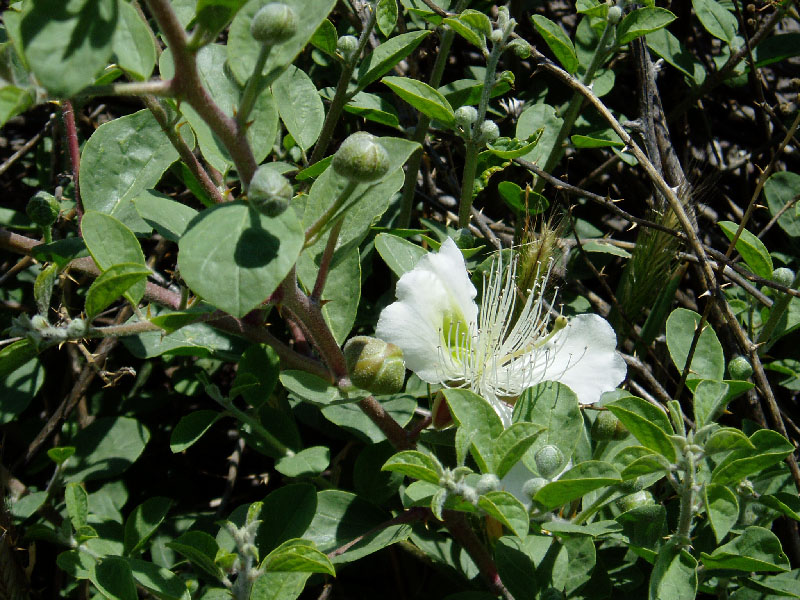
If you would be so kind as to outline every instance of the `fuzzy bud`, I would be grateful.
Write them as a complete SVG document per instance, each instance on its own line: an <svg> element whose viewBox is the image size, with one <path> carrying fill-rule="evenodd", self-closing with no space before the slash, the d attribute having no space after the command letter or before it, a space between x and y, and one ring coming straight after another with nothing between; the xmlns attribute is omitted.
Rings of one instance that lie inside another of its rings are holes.
<svg viewBox="0 0 800 600"><path fill-rule="evenodd" d="M477 109L471 106L462 106L455 110L454 116L456 125L468 134L471 132L472 127L477 120L478 116Z"/></svg>
<svg viewBox="0 0 800 600"><path fill-rule="evenodd" d="M609 24L614 25L618 24L621 21L623 13L621 8L617 6L613 6L609 8L607 15L607 20Z"/></svg>
<svg viewBox="0 0 800 600"><path fill-rule="evenodd" d="M550 445L546 445L537 451L534 457L537 469L540 475L546 479L550 479L558 473L562 465L563 459L563 454L556 446Z"/></svg>
<svg viewBox="0 0 800 600"><path fill-rule="evenodd" d="M522 489L522 493L527 497L533 498L548 482L547 480L541 477L535 477L525 482Z"/></svg>
<svg viewBox="0 0 800 600"><path fill-rule="evenodd" d="M383 395L396 393L402 390L405 376L405 367L403 362L401 349L397 346L379 339L367 336L357 336L350 339L344 346L344 354L351 381L355 386L378 395Z"/></svg>
<svg viewBox="0 0 800 600"><path fill-rule="evenodd" d="M264 45L272 46L284 43L294 36L297 30L298 20L295 11L288 5L277 2L272 2L262 7L253 18L250 29L252 37Z"/></svg>
<svg viewBox="0 0 800 600"><path fill-rule="evenodd" d="M87 324L83 319L73 319L67 324L66 329L66 334L69 338L74 339L80 338L86 335L88 329Z"/></svg>
<svg viewBox="0 0 800 600"><path fill-rule="evenodd" d="M37 225L41 227L49 227L53 225L58 218L60 210L59 204L55 197L48 193L43 191L39 191L30 199L26 207L26 212L29 218Z"/></svg>
<svg viewBox="0 0 800 600"><path fill-rule="evenodd" d="M250 182L247 194L248 202L259 212L269 217L275 217L284 212L289 205L293 196L292 186L285 177L267 165L263 165L257 169Z"/></svg>
<svg viewBox="0 0 800 600"><path fill-rule="evenodd" d="M643 489L643 482L641 477L636 477L636 478L625 480L615 486L617 490L623 493L627 494L631 494L639 491Z"/></svg>
<svg viewBox="0 0 800 600"><path fill-rule="evenodd" d="M643 506L654 503L653 496L648 491L642 490L621 498L617 500L617 506L624 512Z"/></svg>
<svg viewBox="0 0 800 600"><path fill-rule="evenodd" d="M489 492L498 490L500 486L500 479L494 474L483 474L480 478L475 486L475 490L478 495L483 495Z"/></svg>
<svg viewBox="0 0 800 600"><path fill-rule="evenodd" d="M386 174L389 168L389 155L376 137L364 131L354 133L344 140L332 159L332 167L336 173L356 183L367 183L379 180Z"/></svg>
<svg viewBox="0 0 800 600"><path fill-rule="evenodd" d="M730 377L735 380L746 381L753 373L753 369L751 364L747 358L741 355L733 358L728 364L728 372Z"/></svg>
<svg viewBox="0 0 800 600"><path fill-rule="evenodd" d="M776 283L778 283L787 287L791 287L794 282L795 277L795 273L790 269L785 267L781 267L774 270L772 274L772 280Z"/></svg>
<svg viewBox="0 0 800 600"><path fill-rule="evenodd" d="M491 32L490 38L493 44L501 43L504 38L504 32L500 29L496 29Z"/></svg>
<svg viewBox="0 0 800 600"><path fill-rule="evenodd" d="M500 133L498 125L492 121L486 119L480 126L478 131L477 140L478 144L484 144L494 142L500 135Z"/></svg>
<svg viewBox="0 0 800 600"><path fill-rule="evenodd" d="M41 331L50 328L50 324L45 316L37 314L30 318L30 324L35 330Z"/></svg>
<svg viewBox="0 0 800 600"><path fill-rule="evenodd" d="M346 62L347 61L351 60L358 47L358 40L355 36L349 35L338 37L337 46L337 50Z"/></svg>
<svg viewBox="0 0 800 600"><path fill-rule="evenodd" d="M513 50L513 51L517 57L524 60L530 57L531 53L531 48L529 44L524 40L519 38L513 40L508 47Z"/></svg>
<svg viewBox="0 0 800 600"><path fill-rule="evenodd" d="M599 413L591 429L591 439L596 442L622 439L627 436L627 431L624 426L614 414L607 410Z"/></svg>

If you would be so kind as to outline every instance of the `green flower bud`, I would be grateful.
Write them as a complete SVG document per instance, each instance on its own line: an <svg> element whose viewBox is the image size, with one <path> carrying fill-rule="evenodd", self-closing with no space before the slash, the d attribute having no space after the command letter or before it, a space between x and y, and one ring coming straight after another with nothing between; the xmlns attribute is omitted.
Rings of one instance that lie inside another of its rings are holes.
<svg viewBox="0 0 800 600"><path fill-rule="evenodd" d="M376 137L364 131L351 134L341 145L332 160L332 167L336 173L352 181L359 183L366 183L376 181L384 176L389 168L389 155Z"/></svg>
<svg viewBox="0 0 800 600"><path fill-rule="evenodd" d="M772 274L772 280L777 283L778 283L787 287L791 287L794 282L795 274L791 269L785 267L781 267L774 270Z"/></svg>
<svg viewBox="0 0 800 600"><path fill-rule="evenodd" d="M517 57L521 59L526 59L530 57L531 53L531 49L529 44L524 40L519 38L514 40L509 44L509 48L513 50Z"/></svg>
<svg viewBox="0 0 800 600"><path fill-rule="evenodd" d="M617 6L613 6L609 8L607 15L607 21L612 25L616 25L621 21L623 13L621 8Z"/></svg>
<svg viewBox="0 0 800 600"><path fill-rule="evenodd" d="M478 131L477 140L478 144L484 144L494 142L500 135L500 133L498 125L492 121L486 119L480 126Z"/></svg>
<svg viewBox="0 0 800 600"><path fill-rule="evenodd" d="M350 339L344 346L344 354L351 381L355 386L378 395L393 394L402 390L405 376L405 367L403 362L401 349L397 346L379 339L367 336L357 336Z"/></svg>
<svg viewBox="0 0 800 600"><path fill-rule="evenodd" d="M340 36L337 42L337 50L344 60L348 61L352 59L354 53L358 47L358 39L354 36L350 35Z"/></svg>
<svg viewBox="0 0 800 600"><path fill-rule="evenodd" d="M271 46L280 44L285 42L294 36L297 30L298 19L294 10L288 5L277 2L272 2L262 7L253 18L250 29L252 37L264 45Z"/></svg>
<svg viewBox="0 0 800 600"><path fill-rule="evenodd" d="M631 494L639 491L643 489L643 482L640 476L635 478L627 480L620 483L616 485L616 489L623 493L627 494Z"/></svg>
<svg viewBox="0 0 800 600"><path fill-rule="evenodd" d="M522 489L522 493L527 497L533 498L548 482L547 480L541 477L535 477L525 482Z"/></svg>
<svg viewBox="0 0 800 600"><path fill-rule="evenodd" d="M268 165L262 165L257 169L250 182L247 193L248 201L257 211L269 217L275 217L284 212L289 205L293 196L292 186L286 178Z"/></svg>
<svg viewBox="0 0 800 600"><path fill-rule="evenodd" d="M480 478L475 486L475 490L478 495L483 495L489 492L498 490L500 486L500 479L494 474L483 474Z"/></svg>
<svg viewBox="0 0 800 600"><path fill-rule="evenodd" d="M471 106L462 106L455 110L454 116L456 125L462 129L467 133L470 133L473 125L477 120L478 116L477 109Z"/></svg>
<svg viewBox="0 0 800 600"><path fill-rule="evenodd" d="M599 413L591 429L591 439L597 442L622 439L627 436L627 431L624 426L614 414L607 410Z"/></svg>
<svg viewBox="0 0 800 600"><path fill-rule="evenodd" d="M53 195L43 191L39 191L30 199L26 207L26 212L29 218L37 225L41 227L51 227L57 220L59 215L60 209L59 203Z"/></svg>
<svg viewBox="0 0 800 600"><path fill-rule="evenodd" d="M83 319L73 319L67 324L66 329L66 333L68 337L73 339L82 337L86 335L88 329L87 324Z"/></svg>
<svg viewBox="0 0 800 600"><path fill-rule="evenodd" d="M744 381L748 379L753 373L753 369L749 360L745 357L740 355L733 358L727 365L729 375L732 379Z"/></svg>
<svg viewBox="0 0 800 600"><path fill-rule="evenodd" d="M624 512L631 510L638 507L650 504L654 504L653 496L648 491L642 490L621 498L617 500L617 506Z"/></svg>
<svg viewBox="0 0 800 600"><path fill-rule="evenodd" d="M504 35L503 31L500 29L496 29L491 32L491 34L490 38L493 44L497 44L503 41Z"/></svg>
<svg viewBox="0 0 800 600"><path fill-rule="evenodd" d="M562 465L563 459L563 454L556 446L550 445L546 445L537 451L534 457L537 469L540 475L546 479L550 479L558 473Z"/></svg>
<svg viewBox="0 0 800 600"><path fill-rule="evenodd" d="M35 329L41 331L50 327L50 324L45 316L37 314L30 318L30 325Z"/></svg>

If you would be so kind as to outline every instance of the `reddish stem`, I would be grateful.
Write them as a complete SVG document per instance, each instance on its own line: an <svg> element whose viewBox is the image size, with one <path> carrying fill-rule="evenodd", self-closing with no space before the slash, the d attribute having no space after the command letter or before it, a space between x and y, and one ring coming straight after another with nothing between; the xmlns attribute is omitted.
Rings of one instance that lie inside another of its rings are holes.
<svg viewBox="0 0 800 600"><path fill-rule="evenodd" d="M72 168L75 193L75 208L79 218L83 216L83 210L80 193L79 182L80 160L80 149L73 106L71 100L64 100L62 103L61 113L64 120L67 146L68 151Z"/></svg>

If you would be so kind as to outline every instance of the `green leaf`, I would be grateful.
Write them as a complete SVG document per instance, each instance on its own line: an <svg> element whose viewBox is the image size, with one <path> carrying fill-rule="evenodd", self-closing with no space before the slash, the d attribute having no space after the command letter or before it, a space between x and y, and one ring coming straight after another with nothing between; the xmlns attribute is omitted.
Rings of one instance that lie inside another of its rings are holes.
<svg viewBox="0 0 800 600"><path fill-rule="evenodd" d="M470 9L462 12L462 14L456 17L449 17L444 19L443 23L452 29L468 42L480 49L486 48L486 36L491 35L491 23L486 15L475 10Z"/></svg>
<svg viewBox="0 0 800 600"><path fill-rule="evenodd" d="M107 64L112 54L112 44L118 18L118 0L38 0L25 4L20 25L21 44L26 61L38 80L53 96L66 97L73 96L85 87L93 83L94 79Z"/></svg>
<svg viewBox="0 0 800 600"><path fill-rule="evenodd" d="M394 29L396 25L398 17L398 13L397 0L379 0L377 7L377 24L379 29L384 36L388 37Z"/></svg>
<svg viewBox="0 0 800 600"><path fill-rule="evenodd" d="M315 404L324 406L329 404L340 398L339 390L328 381L320 378L312 374L296 370L285 370L280 373L279 379L282 385L298 399L311 402Z"/></svg>
<svg viewBox="0 0 800 600"><path fill-rule="evenodd" d="M689 372L688 379L705 379L719 381L723 380L724 370L724 356L721 345L716 334L710 324L706 323L697 343ZM680 372L684 368L695 332L700 320L700 315L693 311L677 307L668 317L666 325L666 336L667 346L674 364Z"/></svg>
<svg viewBox="0 0 800 600"><path fill-rule="evenodd" d="M272 492L264 499L259 517L262 522L258 529L257 542L257 547L267 553L289 539L303 536L311 523L317 510L317 493L312 485L303 483L285 485Z"/></svg>
<svg viewBox="0 0 800 600"><path fill-rule="evenodd" d="M145 544L164 520L172 504L172 499L161 497L152 497L136 507L125 522L124 539L125 555L134 555L143 550Z"/></svg>
<svg viewBox="0 0 800 600"><path fill-rule="evenodd" d="M393 68L416 49L425 37L432 32L425 30L421 30L400 34L389 39L363 58L358 69L356 91L363 90L366 86L375 81Z"/></svg>
<svg viewBox="0 0 800 600"><path fill-rule="evenodd" d="M381 470L386 471L398 472L413 478L435 484L438 484L443 471L441 464L433 457L418 451L403 451L394 455L385 462Z"/></svg>
<svg viewBox="0 0 800 600"><path fill-rule="evenodd" d="M186 584L182 579L165 568L156 565L142 560L126 558L133 576L137 583L161 600L189 600L189 593Z"/></svg>
<svg viewBox="0 0 800 600"><path fill-rule="evenodd" d="M744 583L748 587L752 587L760 591L771 595L767 596L761 595L755 596L748 596L748 598L758 598L758 600L765 598L773 599L779 597L800 598L800 587L797 586L800 581L800 569L793 569L792 571L779 573L775 575L755 575L747 578Z"/></svg>
<svg viewBox="0 0 800 600"><path fill-rule="evenodd" d="M12 85L6 85L0 88L0 127L4 126L8 120L24 112L34 105L35 99L34 94L29 90Z"/></svg>
<svg viewBox="0 0 800 600"><path fill-rule="evenodd" d="M146 190L155 186L169 166L178 159L178 153L148 109L110 121L97 128L83 147L81 158L80 192L85 209L113 216L137 233L150 233L150 228L141 220L132 202Z"/></svg>
<svg viewBox="0 0 800 600"><path fill-rule="evenodd" d="M179 244L178 264L182 276L191 289L213 305L237 317L242 317L265 301L279 285L296 261L304 242L304 233L293 210L288 210L274 218L260 214L242 202L230 202L201 212L189 225Z"/></svg>
<svg viewBox="0 0 800 600"><path fill-rule="evenodd" d="M524 391L515 404L512 416L512 422L529 422L544 428L543 432L539 435L523 458L525 465L535 473L538 473L534 459L535 452L547 445L553 445L561 451L563 459L559 469L563 469L571 458L583 430L583 420L576 395L566 386L557 382L544 382Z"/></svg>
<svg viewBox="0 0 800 600"><path fill-rule="evenodd" d="M543 431L543 427L532 423L518 422L506 428L494 442L494 457L495 473L501 480L521 458L535 441L538 435Z"/></svg>
<svg viewBox="0 0 800 600"><path fill-rule="evenodd" d="M12 422L25 410L42 387L45 377L45 371L40 361L34 358L29 360L30 355L35 356L37 352L27 353L31 348L29 340L21 340L4 348L0 353L0 425ZM17 368L13 367L20 359L25 361Z"/></svg>
<svg viewBox="0 0 800 600"><path fill-rule="evenodd" d="M30 340L19 340L0 349L0 379L4 379L9 375L27 363L38 354L37 350Z"/></svg>
<svg viewBox="0 0 800 600"><path fill-rule="evenodd" d="M676 451L669 436L674 433L668 417L658 408L643 399L632 396L628 396L606 405L606 406L638 440L641 444L663 456L673 464L676 460Z"/></svg>
<svg viewBox="0 0 800 600"><path fill-rule="evenodd" d="M382 95L370 94L363 92L359 92L345 105L344 110L349 113L357 115L363 118L390 127L399 128L399 116L396 109L393 104Z"/></svg>
<svg viewBox="0 0 800 600"><path fill-rule="evenodd" d="M131 296L127 292L133 287L141 288L138 284L145 281L151 273L150 269L138 263L119 263L111 266L93 281L86 293L85 310L89 323L101 312L124 294ZM134 296L129 299L136 305L141 296L137 298Z"/></svg>
<svg viewBox="0 0 800 600"><path fill-rule="evenodd" d="M658 504L645 504L626 511L617 516L616 520L622 527L622 533L631 545L647 549L658 549L666 532L666 511L664 507Z"/></svg>
<svg viewBox="0 0 800 600"><path fill-rule="evenodd" d="M293 62L295 58L311 39L320 25L326 18L336 4L336 0L281 0L293 9L297 16L297 28L293 38L272 47L263 72L271 79L277 77L284 68ZM233 20L229 29L227 46L228 64L236 79L241 85L245 84L253 73L261 46L250 34L250 23L258 10L273 0L250 0L237 14Z"/></svg>
<svg viewBox="0 0 800 600"><path fill-rule="evenodd" d="M199 213L195 209L175 201L165 195L147 189L143 194L133 200L136 211L143 220L165 238L176 243L184 233L189 223Z"/></svg>
<svg viewBox="0 0 800 600"><path fill-rule="evenodd" d="M663 28L676 19L676 16L668 10L658 7L644 7L632 11L626 15L618 25L616 31L617 37L616 41L618 45L624 45L641 36Z"/></svg>
<svg viewBox="0 0 800 600"><path fill-rule="evenodd" d="M70 521L74 529L78 530L86 526L89 512L88 503L89 501L87 493L80 483L69 482L65 489L65 501Z"/></svg>
<svg viewBox="0 0 800 600"><path fill-rule="evenodd" d="M286 477L297 477L317 475L326 470L330 464L330 449L324 446L315 446L304 450L292 456L286 456L278 460L275 464L275 469Z"/></svg>
<svg viewBox="0 0 800 600"><path fill-rule="evenodd" d="M173 541L167 542L166 546L187 558L190 562L212 578L221 581L225 578L222 570L215 562L215 558L219 549L217 541L207 533L197 530L192 530L181 535Z"/></svg>
<svg viewBox="0 0 800 600"><path fill-rule="evenodd" d="M703 451L708 455L720 452L727 452L733 450L741 450L754 449L754 445L746 435L736 428L723 427L713 432L703 446Z"/></svg>
<svg viewBox="0 0 800 600"><path fill-rule="evenodd" d="M448 101L439 91L420 81L402 77L384 77L381 81L395 92L399 97L424 114L431 118L439 121L450 128L454 125L454 112Z"/></svg>
<svg viewBox="0 0 800 600"><path fill-rule="evenodd" d="M78 482L104 478L110 478L120 474L133 464L140 455L150 436L149 431L136 420L128 417L100 417L78 433L73 441L76 451L74 457L64 470L65 480Z"/></svg>
<svg viewBox="0 0 800 600"><path fill-rule="evenodd" d="M621 482L621 475L613 465L600 461L584 461L567 471L556 480L546 485L535 494L534 500L549 509L553 509L566 503L575 500L596 489Z"/></svg>
<svg viewBox="0 0 800 600"><path fill-rule="evenodd" d="M89 578L92 582L105 597L114 600L138 600L138 595L130 566L124 558L113 556L109 556L104 558L89 571Z"/></svg>
<svg viewBox="0 0 800 600"><path fill-rule="evenodd" d="M75 452L75 448L71 446L64 447L58 447L50 448L47 452L48 457L55 463L58 465L61 465L67 461Z"/></svg>
<svg viewBox="0 0 800 600"><path fill-rule="evenodd" d="M637 458L625 466L621 474L623 480L630 480L641 476L668 470L669 466L661 455L655 454L651 454Z"/></svg>
<svg viewBox="0 0 800 600"><path fill-rule="evenodd" d="M696 428L699 429L705 425L714 421L724 410L730 398L728 394L729 388L728 384L717 381L701 380L698 384L693 393L693 405Z"/></svg>
<svg viewBox="0 0 800 600"><path fill-rule="evenodd" d="M705 29L714 36L730 44L734 42L738 28L738 22L734 15L715 0L692 0L692 4L696 15Z"/></svg>
<svg viewBox="0 0 800 600"><path fill-rule="evenodd" d="M269 573L269 572L260 576L254 583L250 596L250 600L294 600L299 597L305 587L306 580L310 577L311 573L299 573L283 572Z"/></svg>
<svg viewBox="0 0 800 600"><path fill-rule="evenodd" d="M795 494L784 492L776 492L773 494L763 494L758 498L758 502L781 513L786 516L795 520L800 521L800 498Z"/></svg>
<svg viewBox="0 0 800 600"><path fill-rule="evenodd" d="M258 408L269 400L277 384L280 371L280 359L273 348L264 344L253 344L246 350L238 364L237 373L234 383L234 387L240 385L240 379L249 377L251 382L257 382L256 386L243 389L242 396L251 407Z"/></svg>
<svg viewBox="0 0 800 600"><path fill-rule="evenodd" d="M387 233L379 233L375 238L375 247L379 254L384 261L398 278L415 267L418 262L427 252L421 247L400 237Z"/></svg>
<svg viewBox="0 0 800 600"><path fill-rule="evenodd" d="M752 572L775 571L788 571L790 567L789 561L782 549L779 539L770 531L762 527L752 526L746 528L743 533L724 545L719 547L710 554L700 552L701 559L706 568L713 569L731 569Z"/></svg>
<svg viewBox="0 0 800 600"><path fill-rule="evenodd" d="M58 265L52 264L42 268L37 276L34 285L34 295L39 313L42 315L47 315L49 311L53 289L58 275Z"/></svg>
<svg viewBox="0 0 800 600"><path fill-rule="evenodd" d="M246 0L197 0L196 11L196 15L195 20L198 27L203 33L202 39L214 39L234 17L237 11L245 4Z"/></svg>
<svg viewBox="0 0 800 600"><path fill-rule="evenodd" d="M549 155L555 151L560 153L564 150L555 148L557 137L563 121L557 114L555 108L542 102L528 107L522 113L517 122L515 137L519 139L527 139L537 131L543 128L543 133L536 146L522 158L539 166L543 166Z"/></svg>
<svg viewBox="0 0 800 600"><path fill-rule="evenodd" d="M689 84L693 86L700 86L705 79L706 71L701 62L697 60L693 54L686 49L679 39L666 29L661 29L646 35L647 43L649 47L655 54L680 71L685 75Z"/></svg>
<svg viewBox="0 0 800 600"><path fill-rule="evenodd" d="M530 152L533 147L538 143L544 131L540 129L532 134L527 140L521 140L514 138L501 137L493 142L487 144L487 149L493 154L501 158L508 159L518 158Z"/></svg>
<svg viewBox="0 0 800 600"><path fill-rule="evenodd" d="M41 244L34 247L31 253L33 257L42 262L54 262L58 265L59 269L63 269L68 263L77 258L88 256L90 255L82 238L75 237L58 240L48 244Z"/></svg>
<svg viewBox="0 0 800 600"><path fill-rule="evenodd" d="M335 57L337 48L338 34L334 25L330 20L324 19L319 26L310 40L310 43L323 52L331 57Z"/></svg>
<svg viewBox="0 0 800 600"><path fill-rule="evenodd" d="M480 396L468 390L458 389L445 389L443 392L453 418L458 427L455 440L458 465L464 465L467 451L471 451L473 457L482 473L495 473L494 454L494 442L503 432L503 423L490 403Z"/></svg>
<svg viewBox="0 0 800 600"><path fill-rule="evenodd" d="M564 31L559 25L541 15L531 15L531 18L537 31L542 37L558 60L567 72L574 74L577 70L579 63L573 44Z"/></svg>
<svg viewBox="0 0 800 600"><path fill-rule="evenodd" d="M782 460L794 451L794 446L780 434L771 430L762 429L757 431L749 438L755 449L745 449L732 451L713 471L711 477L712 482L723 484L736 482L752 474L760 471Z"/></svg>
<svg viewBox="0 0 800 600"><path fill-rule="evenodd" d="M707 514L716 538L717 544L721 542L736 523L739 517L739 504L736 496L730 489L725 486L717 484L709 484L704 487L704 501Z"/></svg>
<svg viewBox="0 0 800 600"><path fill-rule="evenodd" d="M152 73L156 62L156 49L149 28L132 5L126 2L119 2L119 18L113 38L113 50L117 65L135 80L144 81L148 79Z"/></svg>
<svg viewBox="0 0 800 600"><path fill-rule="evenodd" d="M595 148L610 147L612 146L620 148L626 146L616 134L612 134L609 136L603 136L602 134L588 135L583 135L578 134L570 136L571 141L576 148Z"/></svg>
<svg viewBox="0 0 800 600"><path fill-rule="evenodd" d="M529 527L529 517L528 512L522 503L510 493L503 491L493 491L479 497L478 507L490 516L496 519L511 530L517 537L524 539L528 533Z"/></svg>
<svg viewBox="0 0 800 600"><path fill-rule="evenodd" d="M800 237L800 212L795 209L783 210L787 204L794 202L794 198L800 193L800 174L787 171L781 171L770 176L764 185L764 195L768 205L770 213L773 218L780 214L778 221L779 226L791 237Z"/></svg>
<svg viewBox="0 0 800 600"><path fill-rule="evenodd" d="M768 250L761 240L749 231L744 228L736 244L736 249L742 257L750 269L758 276L767 279L771 279L773 271L773 262ZM738 228L737 224L731 221L721 221L717 223L723 230L728 239L732 241Z"/></svg>
<svg viewBox="0 0 800 600"><path fill-rule="evenodd" d="M293 539L285 542L271 552L264 560L261 567L270 572L290 572L323 573L335 576L335 569L327 556L315 548L313 542L299 539Z"/></svg>
<svg viewBox="0 0 800 600"><path fill-rule="evenodd" d="M685 550L679 548L672 544L667 544L658 554L649 583L649 600L677 600L692 599L696 597L698 584L697 569L697 561Z"/></svg>
<svg viewBox="0 0 800 600"><path fill-rule="evenodd" d="M324 106L315 85L309 76L302 70L290 65L271 87L281 119L289 132L300 147L306 152L315 143L322 129L325 116Z"/></svg>
<svg viewBox="0 0 800 600"><path fill-rule="evenodd" d="M354 434L361 439L375 443L384 441L386 437L378 427L361 409L356 403L351 402L343 404L336 404L322 408L321 412L325 418ZM390 396L380 402L383 407L401 426L408 425L417 407L417 399L407 394Z"/></svg>

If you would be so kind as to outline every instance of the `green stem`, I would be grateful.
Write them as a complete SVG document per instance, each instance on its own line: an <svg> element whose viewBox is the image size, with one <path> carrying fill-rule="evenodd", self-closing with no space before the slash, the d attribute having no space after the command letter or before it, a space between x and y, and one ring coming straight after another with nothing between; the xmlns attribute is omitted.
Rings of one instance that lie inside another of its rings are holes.
<svg viewBox="0 0 800 600"><path fill-rule="evenodd" d="M373 6L370 11L370 16L360 35L357 48L344 64L340 76L329 110L324 122L323 127L309 162L309 166L316 163L323 157L328 147L344 106L352 97L347 91L358 59L366 45L370 35L376 23L377 12Z"/></svg>
<svg viewBox="0 0 800 600"><path fill-rule="evenodd" d="M257 61L252 74L248 81L242 96L242 100L236 117L239 128L244 130L247 124L247 120L254 106L265 79L263 75L263 70L269 56L272 46L266 44L262 44L258 54Z"/></svg>
<svg viewBox="0 0 800 600"><path fill-rule="evenodd" d="M562 147L566 138L571 131L578 116L583 101L583 97L577 90L572 96L564 115L562 123L550 154L543 168L544 172L551 173L562 157ZM592 57L590 64L581 80L584 85L590 85L598 68L604 61L608 44L611 37L615 33L616 27L607 21L604 31ZM534 186L534 192L541 193L546 181L542 178L538 178Z"/></svg>
<svg viewBox="0 0 800 600"><path fill-rule="evenodd" d="M691 541L694 495L694 486L695 466L694 457L691 451L687 447L684 451L683 465L684 469L684 476L682 481L680 507L677 532L676 534L679 545L689 545Z"/></svg>
<svg viewBox="0 0 800 600"><path fill-rule="evenodd" d="M612 487L610 487L605 489L591 505L582 511L574 518L572 522L577 525L583 524L585 522L605 505L611 496L618 492Z"/></svg>
<svg viewBox="0 0 800 600"><path fill-rule="evenodd" d="M358 184L353 181L349 181L337 199L323 215L319 217L316 222L309 227L305 235L305 247L309 247L315 243L323 232L326 226L333 218L342 206L350 197Z"/></svg>

